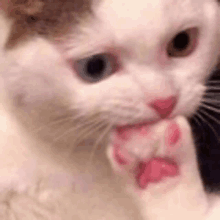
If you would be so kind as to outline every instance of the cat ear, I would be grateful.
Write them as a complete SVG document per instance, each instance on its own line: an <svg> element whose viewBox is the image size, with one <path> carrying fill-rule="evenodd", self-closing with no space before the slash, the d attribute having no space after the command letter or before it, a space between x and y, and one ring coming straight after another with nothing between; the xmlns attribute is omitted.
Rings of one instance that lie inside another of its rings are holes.
<svg viewBox="0 0 220 220"><path fill-rule="evenodd" d="M24 38L31 34L31 28L37 20L38 15L42 12L44 4L42 1L38 0L29 0L25 1L19 0L1 0L1 8L8 19L12 22L11 29L8 39L6 43L6 48L11 48L15 46L20 41L26 39Z"/></svg>
<svg viewBox="0 0 220 220"><path fill-rule="evenodd" d="M40 35L47 38L52 39L61 35L63 35L72 29L73 25L78 24L83 18L87 18L87 16L92 14L92 10L93 2L92 0L53 0L52 2L49 0L1 0L0 6L3 10L5 14L13 23L9 37L6 47L11 48L15 46L20 41L34 35Z"/></svg>
<svg viewBox="0 0 220 220"><path fill-rule="evenodd" d="M42 12L42 11L44 4L41 0L29 0L25 1L21 0L1 0L1 6L2 8L9 17L12 17L17 18L23 15L34 15L38 13Z"/></svg>

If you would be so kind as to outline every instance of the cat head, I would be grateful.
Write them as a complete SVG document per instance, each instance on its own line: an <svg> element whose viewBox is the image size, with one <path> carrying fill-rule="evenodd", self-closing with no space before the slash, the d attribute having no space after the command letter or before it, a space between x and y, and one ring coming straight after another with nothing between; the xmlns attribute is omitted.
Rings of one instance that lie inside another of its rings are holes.
<svg viewBox="0 0 220 220"><path fill-rule="evenodd" d="M31 124L45 124L48 131L43 134L51 134L59 129L63 131L72 127L74 132L70 132L71 136L83 128L85 133L91 130L103 130L103 126L114 126L154 121L166 117L173 117L177 115L191 116L198 107L205 89L205 82L217 61L219 51L218 28L219 24L218 13L218 4L216 0L167 0L125 1L118 0L86 1L63 1L57 0L53 2L44 0L40 1L28 1L29 4L11 2L2 4L7 18L10 18L10 30L4 47L11 64L3 74L10 94L17 110ZM14 10L18 13L8 13Z"/></svg>

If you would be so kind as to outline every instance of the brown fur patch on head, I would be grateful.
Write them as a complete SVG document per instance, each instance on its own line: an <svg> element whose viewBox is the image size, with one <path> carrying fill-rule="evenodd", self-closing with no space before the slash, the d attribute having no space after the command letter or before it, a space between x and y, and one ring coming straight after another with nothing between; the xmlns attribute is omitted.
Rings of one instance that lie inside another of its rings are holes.
<svg viewBox="0 0 220 220"><path fill-rule="evenodd" d="M23 39L24 39L35 34L42 35L46 37L53 38L64 34L68 32L70 26L78 24L83 17L87 17L92 11L92 0L0 0L2 7L6 14L6 16L13 20L13 23L10 35L7 43L7 47L12 47L14 46Z"/></svg>

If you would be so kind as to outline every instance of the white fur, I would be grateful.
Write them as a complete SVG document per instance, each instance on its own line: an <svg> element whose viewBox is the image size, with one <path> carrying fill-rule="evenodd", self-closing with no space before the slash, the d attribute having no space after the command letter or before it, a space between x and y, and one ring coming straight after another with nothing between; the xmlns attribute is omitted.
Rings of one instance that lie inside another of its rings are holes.
<svg viewBox="0 0 220 220"><path fill-rule="evenodd" d="M161 181L154 183L149 183L145 189L141 189L137 187L132 174L130 170L127 175L122 165L117 166L112 154L111 150L109 150L108 154L114 170L127 180L125 185L127 190L134 198L139 207L144 219L160 220L165 219L179 219L183 220L188 219L202 219L204 220L209 219L209 215L216 212L210 204L216 204L216 202L205 193L202 183L197 164L195 149L189 126L185 118L181 117L177 117L175 120L180 129L180 139L174 148L176 149L168 153L166 143L164 142L165 136L166 122L159 123L158 131L155 130L156 133L161 134L159 140L159 148L153 153L153 157L172 158L177 162L180 175L173 177L164 177ZM146 137L143 136L136 139L135 145L139 146L145 141ZM145 157L147 161L150 157ZM143 152L139 152L140 156Z"/></svg>
<svg viewBox="0 0 220 220"><path fill-rule="evenodd" d="M0 40L0 70L2 87L0 123L0 177L0 219L12 219L33 220L47 219L60 220L85 219L104 220L111 219L120 220L143 219L140 215L141 206L149 205L150 212L163 207L153 202L149 204L136 202L122 190L125 184L122 179L113 174L106 155L106 144L96 150L91 161L91 152L95 148L88 144L81 145L74 153L69 154L69 146L77 137L77 129L62 141L54 143L51 139L50 132L54 140L61 134L57 133L60 128L58 124L54 133L50 130L35 136L33 131L27 127L26 123L34 128L44 126L44 120L40 121L43 116L38 110L46 113L45 120L51 116L62 116L66 109L70 111L77 110L83 117L99 110L101 119L108 121L108 125L117 125L159 119L158 115L146 104L157 98L164 98L171 95L179 95L178 103L172 115L174 117L178 115L189 116L195 111L199 104L205 88L204 83L210 72L216 63L219 51L218 29L219 23L217 2L213 0L138 0L134 1L104 0L95 8L95 18L83 23L76 31L73 27L73 34L64 42L54 45L38 36L10 51L6 51L2 48L8 35L10 26L5 18L1 17L0 22L1 35ZM121 67L119 71L99 83L89 84L80 79L66 60L74 61L101 52L105 52L109 48L119 52ZM165 46L178 32L190 27L198 27L200 31L200 38L198 47L191 56L169 60L165 66L160 64L156 58L158 49L166 50ZM170 211L155 217L150 214L148 219L170 219ZM180 186L179 192L183 195L189 189ZM14 106L14 101L19 100L20 95L23 99L18 106ZM194 190L197 186L201 187L200 179L196 179ZM168 201L170 195L159 202ZM181 206L183 214L186 206ZM198 192L205 193L199 187ZM57 178L62 181L57 184ZM57 103L54 107L53 100ZM214 210L212 216L216 216ZM144 217L149 215L145 212Z"/></svg>

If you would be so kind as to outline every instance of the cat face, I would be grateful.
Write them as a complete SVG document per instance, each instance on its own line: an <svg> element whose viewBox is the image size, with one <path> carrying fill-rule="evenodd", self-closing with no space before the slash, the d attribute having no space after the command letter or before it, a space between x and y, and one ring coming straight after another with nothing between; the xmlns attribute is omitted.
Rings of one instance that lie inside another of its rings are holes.
<svg viewBox="0 0 220 220"><path fill-rule="evenodd" d="M219 47L218 36L218 8L217 1L211 0L166 0L126 1L126 5L122 0L103 0L93 5L93 13L80 21L78 26L68 26L68 31L64 35L60 34L52 38L44 39L39 36L10 50L9 56L13 64L5 76L9 88L17 107L39 122L46 123L67 115L78 120L73 124L85 122L89 118L91 124L94 117L112 126L130 124L159 120L164 117L173 117L177 115L191 116L199 105L200 101L205 89L204 83L217 61ZM170 108L168 114L163 115L163 106Z"/></svg>
<svg viewBox="0 0 220 220"><path fill-rule="evenodd" d="M139 121L157 120L160 116L150 105L154 100L167 99L171 97L176 97L176 103L171 116L181 114L189 116L193 113L199 104L204 90L204 81L208 76L216 58L217 34L217 25L216 2L212 1L150 1L140 2L134 5L133 0L123 4L119 1L103 1L95 12L96 18L81 27L79 36L70 40L67 44L68 49L65 51L72 67L76 88L76 101L83 111L92 111L97 108L107 119L117 124L132 123ZM89 69L89 65L98 65L97 69Z"/></svg>

